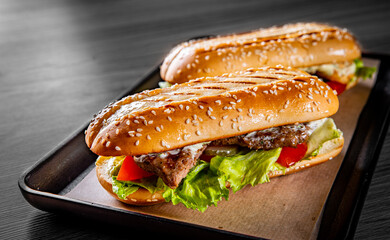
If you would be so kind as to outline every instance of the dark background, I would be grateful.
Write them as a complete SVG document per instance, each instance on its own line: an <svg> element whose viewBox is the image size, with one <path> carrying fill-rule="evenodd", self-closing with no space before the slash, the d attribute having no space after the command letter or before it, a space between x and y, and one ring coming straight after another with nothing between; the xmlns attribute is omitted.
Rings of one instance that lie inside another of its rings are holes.
<svg viewBox="0 0 390 240"><path fill-rule="evenodd" d="M156 0L152 1L74 0L0 0L0 191L0 239L28 239L32 238L49 239L65 238L70 239L95 238L104 239L130 237L140 235L135 229L118 229L112 226L103 227L99 223L43 212L32 207L23 198L17 186L19 176L45 154L90 120L95 113L135 84L153 68L158 65L173 45L195 36L239 32L291 22L308 21L326 22L347 28L355 34L365 51L390 54L390 1L303 1L295 0L205 1L170 1ZM355 234L355 239L385 239L390 237L390 135L388 133L374 174Z"/></svg>

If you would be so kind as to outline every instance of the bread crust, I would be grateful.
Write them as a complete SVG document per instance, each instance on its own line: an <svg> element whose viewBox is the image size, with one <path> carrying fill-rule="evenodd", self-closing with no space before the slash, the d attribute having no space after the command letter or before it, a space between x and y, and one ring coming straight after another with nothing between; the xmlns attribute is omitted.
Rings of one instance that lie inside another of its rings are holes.
<svg viewBox="0 0 390 240"><path fill-rule="evenodd" d="M279 67L262 67L219 77L209 78L200 78L193 81L168 88L146 91L126 97L104 108L92 121L86 131L86 143L93 152L101 156L139 155L162 152L198 143L235 136L272 127L302 122L312 121L333 115L338 109L338 98L330 87L316 77L295 69Z"/></svg>
<svg viewBox="0 0 390 240"><path fill-rule="evenodd" d="M110 165L109 158L102 158L96 162L96 172L99 182L108 193L115 198L120 201L127 204L132 205L144 206L157 204L165 202L165 201L162 195L163 191L162 190L152 194L148 190L141 188L134 193L127 196L126 199L121 199L113 192L112 187L112 178L109 172ZM270 178L291 174L317 165L327 161L338 155L341 151L343 147L344 142L344 138L341 136L338 140L335 145L334 145L324 153L320 154L315 157L311 157L307 160L303 160L297 163L293 167L287 168L285 172L281 171L273 171L268 174Z"/></svg>
<svg viewBox="0 0 390 240"><path fill-rule="evenodd" d="M272 66L281 65L299 68L323 64L334 63L349 61L361 57L361 51L359 45L353 36L347 30L324 24L314 23L298 23L262 29L247 33L235 34L206 39L185 42L174 47L164 60L160 72L161 77L166 81L172 83L180 83L188 81L195 78L206 76L218 76L224 73L237 71L260 66Z"/></svg>

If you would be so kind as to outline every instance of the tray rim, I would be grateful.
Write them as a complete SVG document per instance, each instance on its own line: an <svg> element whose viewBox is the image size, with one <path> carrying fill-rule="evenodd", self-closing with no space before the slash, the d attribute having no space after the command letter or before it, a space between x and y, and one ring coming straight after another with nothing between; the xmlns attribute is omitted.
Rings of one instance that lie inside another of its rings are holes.
<svg viewBox="0 0 390 240"><path fill-rule="evenodd" d="M210 233L214 233L216 237L222 237L226 240L226 237L253 239L259 239L259 238L244 234L229 231L221 229L213 228L163 217L145 214L103 205L96 203L92 203L67 197L59 194L34 189L27 185L27 178L34 170L48 161L49 157L53 155L87 128L88 122L71 134L50 151L45 154L36 162L22 173L18 180L18 186L27 202L36 208L50 212L56 212L55 208L43 209L32 197L55 200L55 202L65 202L95 209L98 208L104 211L113 211L121 214L130 215L137 218L142 219L146 218L146 221L154 221L164 225L179 225L186 229L191 228L201 232L198 234ZM387 118L382 120L383 125L379 137L378 143L375 147L375 153L376 157L370 160L371 164L368 173L363 176L365 183L357 197L353 211L349 220L347 229L343 238L352 238L355 231L370 183L383 143L389 123L388 120L389 113L387 113ZM140 87L159 71L160 64L154 67L144 75L138 83L129 89L125 90L117 100ZM365 52L361 55L364 57L379 60L381 61L377 74L383 70L382 65L383 60L390 61L390 55L385 53ZM372 97L371 92L367 101ZM333 185L328 197L333 190ZM61 210L57 212L67 213ZM340 172L338 172L336 178L339 176ZM323 210L325 211L326 203ZM73 212L71 214L78 214Z"/></svg>

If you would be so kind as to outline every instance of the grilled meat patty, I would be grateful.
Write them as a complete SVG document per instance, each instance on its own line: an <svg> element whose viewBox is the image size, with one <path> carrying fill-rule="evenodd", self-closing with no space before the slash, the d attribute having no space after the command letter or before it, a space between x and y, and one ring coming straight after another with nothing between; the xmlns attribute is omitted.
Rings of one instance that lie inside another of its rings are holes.
<svg viewBox="0 0 390 240"><path fill-rule="evenodd" d="M309 137L311 128L307 123L300 123L298 124L286 125L253 132L250 133L224 139L216 140L210 143L201 143L161 153L154 153L133 157L138 166L149 172L152 172L161 177L165 184L172 188L176 188L180 183L182 179L186 177L191 168L195 166L200 156L209 144L212 145L238 145L252 149L260 149L267 150L287 146L294 147L299 144L307 141Z"/></svg>
<svg viewBox="0 0 390 240"><path fill-rule="evenodd" d="M186 177L191 168L195 166L200 156L203 152L207 146L207 144L199 144L188 146L182 148L164 152L162 153L155 153L133 157L136 164L145 170L145 171L152 172L161 177L165 184L172 188L176 188L180 183L182 179Z"/></svg>
<svg viewBox="0 0 390 240"><path fill-rule="evenodd" d="M307 123L298 123L300 124L283 125L285 126L274 127L263 130L253 132L229 138L216 140L211 143L213 145L238 145L258 150L258 149L267 150L285 146L294 147L304 142L309 138L309 134L310 128Z"/></svg>

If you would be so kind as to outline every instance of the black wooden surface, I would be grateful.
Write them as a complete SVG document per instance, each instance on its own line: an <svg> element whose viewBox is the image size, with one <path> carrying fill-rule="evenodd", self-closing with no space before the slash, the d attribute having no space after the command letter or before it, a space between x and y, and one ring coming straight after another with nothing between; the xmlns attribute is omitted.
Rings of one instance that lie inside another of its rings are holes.
<svg viewBox="0 0 390 240"><path fill-rule="evenodd" d="M91 119L94 114L111 101L132 86L162 60L165 55L175 44L195 36L247 31L256 28L300 21L313 21L326 22L350 29L358 38L365 51L386 53L390 54L390 1L290 1L286 0L252 1L195 0L187 1L135 1L41 0L0 0L0 208L0 239L59 239L91 239L129 238L141 234L135 229L117 229L113 226L105 227L101 223L43 212L32 207L23 198L17 186L18 176L45 154ZM388 132L373 177L355 234L355 239L388 239L390 234L390 136ZM155 236L159 234L144 233Z"/></svg>

